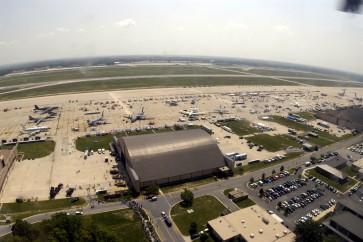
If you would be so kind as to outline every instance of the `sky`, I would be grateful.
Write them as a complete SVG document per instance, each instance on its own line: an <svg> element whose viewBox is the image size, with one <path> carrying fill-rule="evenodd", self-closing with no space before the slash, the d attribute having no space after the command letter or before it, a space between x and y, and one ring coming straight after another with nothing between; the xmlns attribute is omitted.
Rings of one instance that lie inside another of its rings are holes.
<svg viewBox="0 0 363 242"><path fill-rule="evenodd" d="M0 0L0 65L11 64L43 60L79 57L88 57L118 55L186 55L231 57L278 61L324 67L363 74L363 15L344 13L337 10L342 0L189 0L64 0Z"/></svg>

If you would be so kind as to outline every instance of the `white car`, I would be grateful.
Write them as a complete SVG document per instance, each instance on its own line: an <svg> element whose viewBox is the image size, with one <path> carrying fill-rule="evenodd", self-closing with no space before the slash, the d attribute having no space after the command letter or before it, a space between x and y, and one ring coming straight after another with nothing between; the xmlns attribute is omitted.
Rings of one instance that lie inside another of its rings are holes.
<svg viewBox="0 0 363 242"><path fill-rule="evenodd" d="M77 211L76 210L75 215L83 215L83 211Z"/></svg>
<svg viewBox="0 0 363 242"><path fill-rule="evenodd" d="M164 211L162 211L161 214L163 218L166 218L166 215Z"/></svg>

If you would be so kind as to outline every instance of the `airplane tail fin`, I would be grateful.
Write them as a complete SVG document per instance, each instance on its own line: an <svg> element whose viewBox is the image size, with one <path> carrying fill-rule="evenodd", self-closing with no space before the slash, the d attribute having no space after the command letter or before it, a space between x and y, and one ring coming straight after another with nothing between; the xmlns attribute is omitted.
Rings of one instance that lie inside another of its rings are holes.
<svg viewBox="0 0 363 242"><path fill-rule="evenodd" d="M35 119L31 116L29 116L29 120L33 120Z"/></svg>
<svg viewBox="0 0 363 242"><path fill-rule="evenodd" d="M104 116L104 111L102 111L101 118L105 117Z"/></svg>
<svg viewBox="0 0 363 242"><path fill-rule="evenodd" d="M26 129L24 125L22 124L21 123L22 130L25 131L26 131Z"/></svg>
<svg viewBox="0 0 363 242"><path fill-rule="evenodd" d="M39 110L39 108L36 104L35 106L34 104L35 110Z"/></svg>
<svg viewBox="0 0 363 242"><path fill-rule="evenodd" d="M142 111L141 112L143 116L144 113L144 107L142 107Z"/></svg>

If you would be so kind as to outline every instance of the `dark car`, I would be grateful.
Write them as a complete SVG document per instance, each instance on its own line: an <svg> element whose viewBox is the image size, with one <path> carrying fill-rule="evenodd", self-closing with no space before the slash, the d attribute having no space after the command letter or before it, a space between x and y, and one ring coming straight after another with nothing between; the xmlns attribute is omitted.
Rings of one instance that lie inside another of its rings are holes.
<svg viewBox="0 0 363 242"><path fill-rule="evenodd" d="M172 226L172 223L169 218L166 217L164 220L167 226L170 227Z"/></svg>

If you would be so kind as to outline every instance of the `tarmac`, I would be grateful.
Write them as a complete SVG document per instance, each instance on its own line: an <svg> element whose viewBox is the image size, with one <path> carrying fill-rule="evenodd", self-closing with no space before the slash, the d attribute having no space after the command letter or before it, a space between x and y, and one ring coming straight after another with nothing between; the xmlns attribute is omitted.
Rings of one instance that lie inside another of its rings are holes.
<svg viewBox="0 0 363 242"><path fill-rule="evenodd" d="M325 87L322 91L321 87L291 86L226 86L222 87L192 87L128 90L72 94L15 100L2 102L2 107L10 109L0 117L0 139L6 141L28 137L20 132L20 125L24 123L27 128L36 125L28 121L28 115L38 117L41 113L34 113L33 109L35 104L39 106L60 106L59 116L38 125L49 126L50 130L45 133L40 133L39 137L53 139L56 143L55 151L51 155L39 159L16 162L5 187L0 202L14 202L17 197L21 196L35 200L48 200L50 187L63 183L65 187L75 187L74 196L83 196L89 194L94 194L97 189L120 190L114 183L109 172L114 162L104 163L104 155L94 154L83 160L83 152L76 151L74 141L77 137L92 133L129 129L144 128L148 126L150 121L155 122L153 126L161 127L189 122L177 122L181 117L188 118L179 111L195 108L200 112L203 119L192 121L193 124L203 124L213 129L214 133L212 137L217 141L222 152L227 153L234 152L247 153L248 157L244 164L253 159L267 159L284 152L271 153L265 150L256 153L256 149L250 150L244 140L240 140L237 135L233 135L212 124L218 119L230 117L239 119L244 118L251 122L260 122L274 129L265 133L272 134L286 134L288 128L272 122L261 120L262 116L276 115L287 116L288 112L298 112L308 110L314 107L327 108L357 104L361 103L353 98L356 92L358 97L363 96L363 89L355 88L347 88L345 96L337 95L342 92L341 88ZM88 127L87 120L98 118L101 114L85 115L86 112L103 112L107 123L94 127ZM139 113L143 107L148 119L132 123L124 116ZM331 124L331 132L341 135L346 132ZM170 106L166 100L178 100L178 106ZM221 114L217 111L221 108L227 110L230 114ZM64 197L66 188L56 198ZM72 128L79 128L78 132L72 131ZM232 138L224 138L228 134ZM241 96L234 95L242 92ZM328 95L322 97L323 92ZM316 126L315 122L310 123Z"/></svg>

